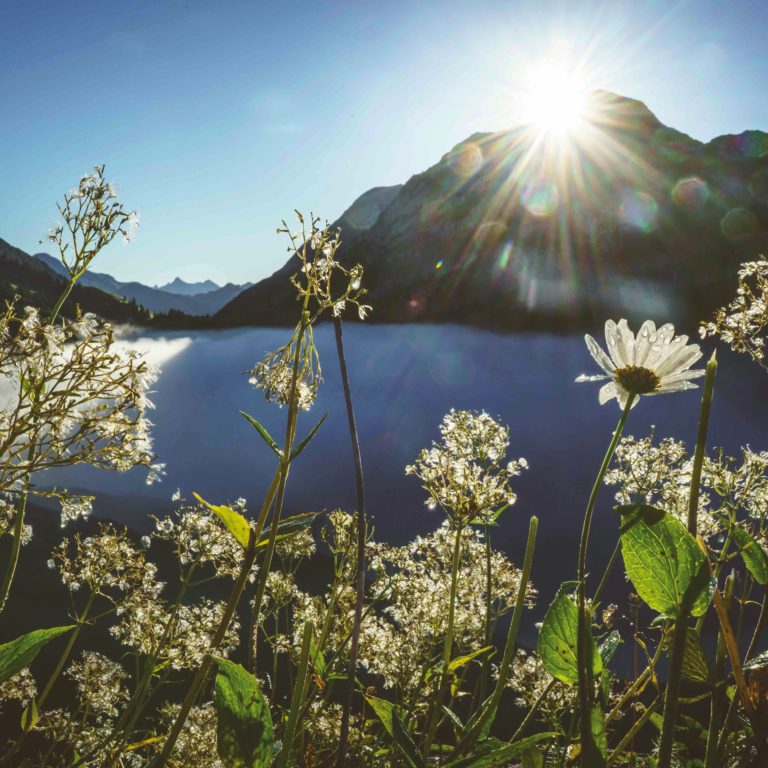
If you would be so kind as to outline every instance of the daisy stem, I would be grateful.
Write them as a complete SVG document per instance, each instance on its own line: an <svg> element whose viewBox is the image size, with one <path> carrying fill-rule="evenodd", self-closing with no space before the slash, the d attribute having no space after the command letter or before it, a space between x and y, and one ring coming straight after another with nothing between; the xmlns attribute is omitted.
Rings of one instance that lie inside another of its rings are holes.
<svg viewBox="0 0 768 768"><path fill-rule="evenodd" d="M585 587L585 578L587 547L592 519L598 495L606 472L615 452L616 447L621 436L636 395L630 394L625 405L622 415L615 430L592 488L585 512L579 547L577 599L578 609L577 648L578 684L580 719L580 737L582 752L582 765L587 766L604 763L594 746L590 723L590 713L594 696L591 665L586 664L586 640L591 622L587 613Z"/></svg>
<svg viewBox="0 0 768 768"><path fill-rule="evenodd" d="M671 762L680 683L686 642L686 638L691 610L690 600L684 600L675 619L674 631L670 656L670 665L667 685L664 698L664 707L657 766L661 768L669 768ZM689 498L688 521L688 528L691 535L696 535L699 488L706 442L708 424L717 366L715 353L706 366L706 375L702 399L697 439L694 455Z"/></svg>

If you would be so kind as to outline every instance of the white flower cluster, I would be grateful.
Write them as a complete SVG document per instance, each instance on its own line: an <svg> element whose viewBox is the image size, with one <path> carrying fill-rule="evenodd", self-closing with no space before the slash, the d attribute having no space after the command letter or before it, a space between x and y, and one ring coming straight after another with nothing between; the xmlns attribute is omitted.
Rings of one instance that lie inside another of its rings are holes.
<svg viewBox="0 0 768 768"><path fill-rule="evenodd" d="M236 578L239 573L243 556L242 547L218 520L210 510L200 504L193 505L182 504L173 518L155 519L156 528L154 537L171 543L181 564L185 566L207 564L213 566L216 576ZM255 564L249 580L255 579L256 568Z"/></svg>
<svg viewBox="0 0 768 768"><path fill-rule="evenodd" d="M387 602L363 621L360 652L360 663L370 672L381 677L386 688L395 687L426 704L427 691L419 690L423 672L446 631L455 533L447 521L433 533L399 548L373 542L370 546L371 570L375 575L370 587L370 594L384 592ZM456 656L483 646L486 615L486 548L481 532L465 527L461 535L462 540L454 623ZM520 584L520 573L502 552L492 551L491 609L493 622L513 607ZM529 585L527 594L530 601L535 597L535 590Z"/></svg>
<svg viewBox="0 0 768 768"><path fill-rule="evenodd" d="M95 166L92 173L84 175L77 186L65 194L63 203L57 206L63 222L55 225L48 234L47 240L57 245L62 263L72 277L78 277L85 271L97 253L119 235L127 242L131 240L140 220L137 211L127 212L118 200L114 185L104 178L105 166Z"/></svg>
<svg viewBox="0 0 768 768"><path fill-rule="evenodd" d="M67 588L74 592L85 586L92 592L115 599L114 590L121 593L154 588L157 570L153 563L146 561L145 553L136 547L125 531L118 531L108 524L104 524L97 535L84 538L77 534L70 540L64 540L55 548L48 566L59 570L62 581Z"/></svg>
<svg viewBox="0 0 768 768"><path fill-rule="evenodd" d="M16 518L16 508L0 495L0 538L12 532ZM33 530L31 525L24 523L22 527L21 536L21 545L24 546L30 542L33 534ZM7 494L8 499L14 499L14 494Z"/></svg>
<svg viewBox="0 0 768 768"><path fill-rule="evenodd" d="M320 364L316 353L305 337L300 339L295 338L287 345L267 354L250 372L249 383L263 391L268 402L274 403L281 407L290 404L292 388L294 384L295 343L300 345L298 366L295 383L295 396L299 410L309 411L316 398L318 389L322 379Z"/></svg>
<svg viewBox="0 0 768 768"><path fill-rule="evenodd" d="M204 656L212 650L211 642L225 611L225 602L217 602L204 598L196 603L180 606L174 614L165 602L155 595L137 590L126 598L118 608L117 613L121 618L118 624L110 628L110 633L124 645L146 656L157 655L160 660L167 661L171 668L176 670L196 668L202 663ZM230 624L221 646L215 650L216 655L226 656L238 646L239 625L236 620ZM160 642L166 634L167 622L173 622L164 646L160 647Z"/></svg>
<svg viewBox="0 0 768 768"><path fill-rule="evenodd" d="M717 309L713 321L702 323L700 330L701 337L718 336L735 351L748 354L765 369L765 334L768 323L768 260L762 258L756 261L743 263L738 273L738 286L736 296L727 307Z"/></svg>
<svg viewBox="0 0 768 768"><path fill-rule="evenodd" d="M167 763L169 768L225 768L217 753L217 720L216 709L211 701L192 708ZM161 732L169 729L178 715L179 704L167 704L162 707L161 716L164 726ZM157 745L159 750L163 743L162 738Z"/></svg>
<svg viewBox="0 0 768 768"><path fill-rule="evenodd" d="M156 375L136 352L121 353L115 348L112 328L107 324L99 324L92 316L50 325L43 321L37 309L27 307L22 317L16 317L11 307L0 319L0 379L8 383L15 394L0 403L0 489L13 489L37 471L83 463L100 468L124 471L141 464L148 469L147 482L152 482L162 473L163 465L155 464L147 412L153 407L147 392ZM66 493L64 497L63 522L88 513L88 506L84 499L66 501Z"/></svg>
<svg viewBox="0 0 768 768"><path fill-rule="evenodd" d="M444 418L440 428L442 442L420 452L414 464L406 467L406 473L419 477L428 495L426 503L431 510L439 506L448 514L461 520L477 518L490 520L493 513L503 506L514 504L517 499L509 484L510 478L517 476L528 466L524 458L503 463L509 443L509 429L499 424L486 413L451 410Z"/></svg>
<svg viewBox="0 0 768 768"><path fill-rule="evenodd" d="M0 684L0 703L11 701L17 701L24 707L37 695L37 686L29 668L25 668Z"/></svg>
<svg viewBox="0 0 768 768"><path fill-rule="evenodd" d="M74 681L81 707L90 712L111 717L117 717L120 706L128 701L128 693L124 686L127 674L119 664L98 652L84 651L79 661L74 662L67 671L67 676Z"/></svg>

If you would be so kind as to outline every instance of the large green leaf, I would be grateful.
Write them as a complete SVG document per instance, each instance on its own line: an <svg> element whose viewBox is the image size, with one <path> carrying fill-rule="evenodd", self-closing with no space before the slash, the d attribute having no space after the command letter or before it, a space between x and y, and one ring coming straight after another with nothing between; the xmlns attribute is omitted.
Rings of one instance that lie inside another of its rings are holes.
<svg viewBox="0 0 768 768"><path fill-rule="evenodd" d="M543 732L522 739L512 743L498 745L498 740L492 739L480 743L477 748L478 754L447 763L444 768L497 768L510 765L511 760L520 756L527 750L539 743L557 736L556 732ZM489 751L484 750L482 745L492 743L495 748Z"/></svg>
<svg viewBox="0 0 768 768"><path fill-rule="evenodd" d="M458 669L479 656L487 654L494 650L494 646L485 646L470 653L453 659L449 663L447 668L449 673L453 673Z"/></svg>
<svg viewBox="0 0 768 768"><path fill-rule="evenodd" d="M646 505L619 506L618 510L622 515L621 545L626 571L638 594L651 608L666 616L675 617L683 606L689 607L693 615L700 616L706 611L710 601L709 580L704 554L693 537L679 520L659 509Z"/></svg>
<svg viewBox="0 0 768 768"><path fill-rule="evenodd" d="M217 748L219 757L227 768L267 768L273 761L275 750L274 730L268 703L262 693L257 679L241 666L222 658L213 657L218 669L215 684L215 702L217 713Z"/></svg>
<svg viewBox="0 0 768 768"><path fill-rule="evenodd" d="M554 677L570 685L578 684L577 646L578 620L578 608L568 591L561 586L545 617L538 639L538 650L547 671ZM586 646L586 659L592 659L593 674L598 675L602 670L602 661L591 635Z"/></svg>
<svg viewBox="0 0 768 768"><path fill-rule="evenodd" d="M392 713L393 738L395 745L408 764L409 768L424 768L424 763L413 739L408 731L397 710L393 708Z"/></svg>
<svg viewBox="0 0 768 768"><path fill-rule="evenodd" d="M74 625L70 625L37 630L28 633L0 646L0 685L30 665L44 645L53 639L71 630Z"/></svg>
<svg viewBox="0 0 768 768"><path fill-rule="evenodd" d="M196 493L193 493L196 499L207 507L217 515L227 529L244 549L248 548L251 532L251 528L248 522L244 516L229 507L211 504L206 501Z"/></svg>
<svg viewBox="0 0 768 768"><path fill-rule="evenodd" d="M731 533L739 549L741 555L747 568L752 575L756 582L762 585L768 584L768 556L765 551L755 539L740 528L736 526L731 528Z"/></svg>
<svg viewBox="0 0 768 768"><path fill-rule="evenodd" d="M693 682L706 683L710 682L712 673L711 665L702 647L697 631L693 627L688 627L686 633L686 645L684 651L682 666L682 675Z"/></svg>
<svg viewBox="0 0 768 768"><path fill-rule="evenodd" d="M366 700L379 718L388 734L393 737L393 704L387 700L372 696L365 696Z"/></svg>

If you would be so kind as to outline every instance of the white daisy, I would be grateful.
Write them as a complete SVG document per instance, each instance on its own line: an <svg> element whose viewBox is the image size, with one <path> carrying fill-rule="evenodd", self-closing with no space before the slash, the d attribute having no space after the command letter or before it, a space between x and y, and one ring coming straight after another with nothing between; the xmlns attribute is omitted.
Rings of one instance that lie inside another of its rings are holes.
<svg viewBox="0 0 768 768"><path fill-rule="evenodd" d="M615 397L623 409L630 395L654 395L697 388L690 380L705 375L704 369L690 370L690 366L702 357L702 352L697 344L687 345L688 336L675 336L673 324L666 324L657 329L653 321L645 321L636 336L629 328L626 320L622 319L617 323L609 319L604 326L608 355L588 333L584 338L591 355L605 373L600 375L580 375L576 382L593 381L612 379L599 390L599 401L601 405ZM633 406L638 402L635 397Z"/></svg>

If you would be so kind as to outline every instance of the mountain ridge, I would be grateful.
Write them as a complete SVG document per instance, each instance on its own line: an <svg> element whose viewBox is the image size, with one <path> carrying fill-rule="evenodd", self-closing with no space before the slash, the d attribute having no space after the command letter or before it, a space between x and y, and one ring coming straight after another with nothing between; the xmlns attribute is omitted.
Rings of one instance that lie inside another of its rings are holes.
<svg viewBox="0 0 768 768"><path fill-rule="evenodd" d="M342 242L338 258L347 266L361 262L374 322L459 322L506 330L584 328L612 315L685 321L706 317L731 294L739 261L754 258L768 246L768 134L756 130L703 142L663 124L643 102L600 90L591 95L589 123L583 136L575 134L566 148L526 127L471 135L441 156L439 161L395 189L369 228L347 237L341 216ZM294 291L286 280L298 265L294 256L282 268L245 291L218 312L212 322L222 325L292 325L295 321Z"/></svg>

